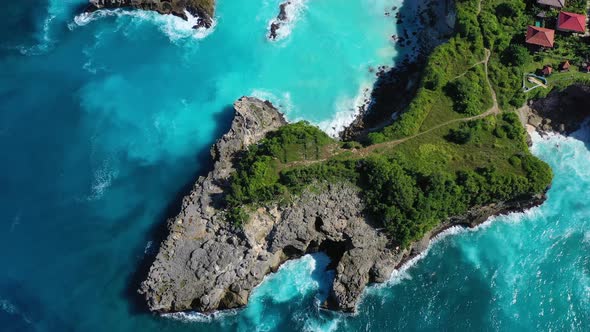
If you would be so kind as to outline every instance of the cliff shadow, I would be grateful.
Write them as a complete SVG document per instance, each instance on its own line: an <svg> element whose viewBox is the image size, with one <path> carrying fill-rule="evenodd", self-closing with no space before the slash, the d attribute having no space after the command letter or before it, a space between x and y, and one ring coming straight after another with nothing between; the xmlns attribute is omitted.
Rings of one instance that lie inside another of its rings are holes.
<svg viewBox="0 0 590 332"><path fill-rule="evenodd" d="M580 129L579 129L571 134L570 136L574 138L583 142L588 150L590 151L590 117L585 120Z"/></svg>
<svg viewBox="0 0 590 332"><path fill-rule="evenodd" d="M161 243L168 237L167 220L177 215L181 211L182 199L190 193L197 179L211 170L213 166L213 162L210 152L210 147L224 134L230 129L234 116L234 109L232 105L228 105L219 112L214 114L215 127L212 141L204 143L204 148L199 149L190 160L194 161L195 165L199 165L180 187L160 214L155 216L150 229L146 232L133 251L138 254L138 260L128 276L122 296L128 304L128 310L131 315L145 315L149 314L149 310L145 298L137 292L141 284L146 278L160 248ZM149 242L153 243L148 252L144 252L144 245Z"/></svg>
<svg viewBox="0 0 590 332"><path fill-rule="evenodd" d="M590 87L580 84L575 84L559 91L552 91L547 97L535 100L530 105L533 111L538 117L532 122L529 118L529 123L543 131L554 131L577 139L585 143L586 147L590 150L590 108L586 106L590 104Z"/></svg>
<svg viewBox="0 0 590 332"><path fill-rule="evenodd" d="M358 115L353 123L346 128L340 135L343 140L365 140L368 133L379 130L395 121L397 115L405 111L416 95L428 58L436 46L448 40L454 33L454 27L447 24L447 13L454 10L453 0L417 0L415 1L406 1L399 7L388 8L384 13L385 16L390 16L397 27L397 33L390 37L391 42L394 43L395 55L392 59L392 66L383 66L376 68L369 68L369 72L375 74L376 78L370 98L364 100L364 104L357 109Z"/></svg>

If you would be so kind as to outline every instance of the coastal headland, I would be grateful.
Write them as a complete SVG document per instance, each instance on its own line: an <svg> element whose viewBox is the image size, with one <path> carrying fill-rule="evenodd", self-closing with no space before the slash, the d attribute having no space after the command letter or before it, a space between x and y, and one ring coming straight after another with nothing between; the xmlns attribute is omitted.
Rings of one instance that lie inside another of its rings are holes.
<svg viewBox="0 0 590 332"><path fill-rule="evenodd" d="M211 149L214 167L207 176L199 178L191 193L184 198L180 214L168 220L169 235L162 244L146 279L139 289L153 312L196 311L205 312L242 307L247 304L252 289L287 260L318 251L324 252L333 260L329 267L335 270L335 278L325 308L353 312L367 284L387 281L394 270L426 249L431 238L451 226L474 227L494 215L527 209L542 204L553 177L550 167L529 152L524 122L546 131L555 130L568 134L587 115L576 111L550 112L557 102L561 106L564 92L555 92L542 101L540 95L527 95L521 86L525 71L544 50L526 49L518 39L536 9L534 1L500 0L489 1L457 0L455 34L446 42L432 47L403 109L391 109L388 121L374 121L378 126L356 125L340 140L335 140L307 122L287 123L271 103L245 96L234 103L235 115L231 128ZM587 87L571 83L564 95L587 96ZM525 103L530 104L532 110L520 108ZM369 118L372 114L369 109L362 117Z"/></svg>

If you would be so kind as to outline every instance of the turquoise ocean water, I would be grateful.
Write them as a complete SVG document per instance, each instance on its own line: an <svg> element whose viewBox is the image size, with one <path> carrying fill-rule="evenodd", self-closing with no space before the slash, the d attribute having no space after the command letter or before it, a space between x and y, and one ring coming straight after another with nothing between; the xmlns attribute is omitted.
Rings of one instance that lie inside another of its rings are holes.
<svg viewBox="0 0 590 332"><path fill-rule="evenodd" d="M144 313L133 293L161 237L163 221L178 210L178 200L208 165L208 148L227 128L231 120L231 102L245 94L271 99L293 120L306 119L332 133L349 119L362 92L374 82L368 68L392 64L404 55L388 38L398 32L393 18L382 15L387 8L403 5L401 0L304 1L283 39L271 44L264 39L269 22L277 13L279 0L219 1L216 27L211 33L193 32L187 22L150 13L120 11L89 16L77 15L85 0L26 0L0 3L4 19L0 24L0 153L0 331L186 331L465 330L585 330L590 324L590 185L588 137L536 139L534 152L553 166L557 177L546 204L527 213L502 217L474 232L464 232L439 240L422 260L393 276L390 283L369 289L355 317L318 310L317 304L329 287L331 274L324 271L329 261L321 254L288 263L253 292L250 305L242 310L207 317L195 314L156 316Z"/></svg>

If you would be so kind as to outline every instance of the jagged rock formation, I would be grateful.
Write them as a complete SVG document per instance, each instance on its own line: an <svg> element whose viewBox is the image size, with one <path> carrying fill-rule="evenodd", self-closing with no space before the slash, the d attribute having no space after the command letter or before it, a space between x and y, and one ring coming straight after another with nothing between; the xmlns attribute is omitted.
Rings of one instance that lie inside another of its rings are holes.
<svg viewBox="0 0 590 332"><path fill-rule="evenodd" d="M548 97L530 102L530 105L524 107L519 110L522 122L530 125L534 127L540 132L555 132L567 135L577 130L580 126L590 115L590 87L585 85L572 85L561 91L555 91L550 93Z"/></svg>
<svg viewBox="0 0 590 332"><path fill-rule="evenodd" d="M291 1L287 1L279 4L279 13L275 19L270 23L269 30L268 39L275 40L278 36L278 31L289 19L287 12L287 7L292 5Z"/></svg>
<svg viewBox="0 0 590 332"><path fill-rule="evenodd" d="M270 205L251 212L251 219L243 229L236 229L225 222L222 207L223 192L233 168L233 161L244 148L259 141L267 133L287 123L270 103L251 98L243 98L235 103L235 117L230 130L212 147L212 155L215 162L213 170L205 177L201 177L190 194L184 198L181 213L168 221L169 236L163 243L147 278L142 284L139 292L144 294L152 311L161 312L195 310L203 312L240 307L246 304L252 289L260 283L265 275L275 270L286 260L299 257L306 253L321 251L326 252L332 259L331 267L336 269L336 276L326 307L338 310L353 311L368 282L386 282L394 269L426 248L430 238L446 228L456 225L475 226L494 214L528 208L543 202L543 197L524 197L516 201L475 208L466 215L449 219L409 249L404 251L392 246L386 235L374 226L364 213L364 206L357 187L349 183L316 183L288 206Z"/></svg>
<svg viewBox="0 0 590 332"><path fill-rule="evenodd" d="M132 8L157 11L162 14L171 14L187 20L188 18L185 11L188 11L191 15L200 18L194 28L207 28L211 27L215 10L216 0L90 0L90 4L87 8L87 12L91 12L99 9Z"/></svg>

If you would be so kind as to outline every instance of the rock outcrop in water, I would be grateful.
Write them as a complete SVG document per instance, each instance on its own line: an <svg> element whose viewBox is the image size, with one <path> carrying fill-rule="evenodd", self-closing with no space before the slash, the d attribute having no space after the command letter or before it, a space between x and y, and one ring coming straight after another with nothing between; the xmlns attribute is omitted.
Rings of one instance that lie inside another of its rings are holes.
<svg viewBox="0 0 590 332"><path fill-rule="evenodd" d="M90 0L90 4L87 8L87 12L91 12L99 9L132 8L156 11L162 14L171 14L182 18L186 20L188 19L186 12L190 13L193 16L198 17L198 21L194 28L207 28L211 27L216 4L216 0Z"/></svg>
<svg viewBox="0 0 590 332"><path fill-rule="evenodd" d="M287 12L287 7L292 5L292 1L287 1L279 4L279 13L275 19L271 21L269 28L269 32L268 39L275 40L278 36L278 31L289 19Z"/></svg>
<svg viewBox="0 0 590 332"><path fill-rule="evenodd" d="M474 226L486 220L489 216L504 212L525 209L541 203L544 197L524 197L517 201L491 205L474 209L464 216L451 218L406 251L393 247L385 234L366 217L362 200L356 187L348 183L316 183L288 206L270 205L252 212L250 222L242 229L237 229L226 223L222 206L224 189L233 170L233 162L244 148L259 141L269 132L278 128L286 123L281 114L268 102L244 97L235 103L235 116L230 130L212 147L212 156L215 162L213 169L206 177L201 177L190 194L184 198L180 214L168 221L169 235L163 243L146 279L139 290L146 297L150 310L158 312L196 310L202 312L240 307L245 305L253 288L262 282L265 275L276 270L283 262L313 252L324 251L333 259L330 267L336 270L335 280L326 307L338 310L353 311L367 283L387 281L394 269L426 248L430 238L446 228L456 225Z"/></svg>

